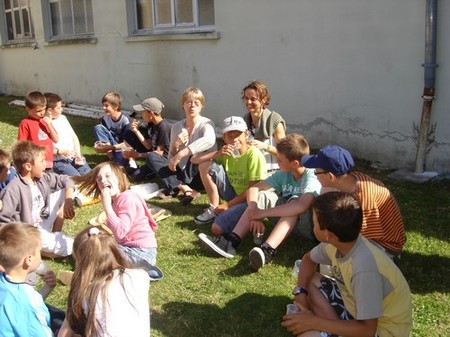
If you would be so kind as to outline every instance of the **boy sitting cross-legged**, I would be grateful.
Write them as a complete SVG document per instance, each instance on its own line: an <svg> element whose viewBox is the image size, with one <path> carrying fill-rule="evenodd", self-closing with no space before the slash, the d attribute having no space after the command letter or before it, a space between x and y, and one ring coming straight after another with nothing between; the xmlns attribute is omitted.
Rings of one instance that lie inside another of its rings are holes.
<svg viewBox="0 0 450 337"><path fill-rule="evenodd" d="M62 257L71 255L72 251L73 239L61 231L64 219L71 219L75 216L72 197L74 183L69 176L56 174L52 172L46 173L45 147L37 145L29 141L19 141L13 146L12 153L13 162L19 174L0 192L0 199L2 203L0 210L0 223L19 221L32 224L40 230L42 242L42 252L49 257Z"/></svg>
<svg viewBox="0 0 450 337"><path fill-rule="evenodd" d="M210 201L209 207L200 215L193 220L198 224L206 224L214 220L211 229L215 235L231 232L237 222L246 208L246 189L266 177L266 161L261 151L247 143L248 132L246 122L240 117L232 116L224 120L222 132L225 145L220 149L216 151L193 156L192 162L199 165L199 170L202 181ZM220 197L226 201L220 205Z"/></svg>
<svg viewBox="0 0 450 337"><path fill-rule="evenodd" d="M412 326L412 314L411 293L407 282L399 269L392 260L375 245L360 234L363 220L363 210L355 196L345 192L330 192L317 197L312 207L315 236L321 243L303 256L299 270L298 278L293 294L300 312L283 316L283 325L289 332L298 337L361 336L386 336L409 337ZM331 266L333 279L316 272L319 263Z"/></svg>
<svg viewBox="0 0 450 337"><path fill-rule="evenodd" d="M200 239L205 244L207 248L224 257L230 258L235 255L235 251L244 236L250 231L256 236L260 236L266 230L262 220L266 217L275 217L278 221L274 229L266 241L259 247L254 248L250 253L250 265L253 269L257 270L269 262L276 249L289 234L297 227L300 234L306 236L310 239L314 239L312 232L312 225L309 208L315 198L319 193L321 186L316 177L313 170L304 168L300 162L301 157L309 154L309 146L303 135L291 134L277 142L277 157L280 168L265 180L250 187L247 192L247 199L248 207L241 217L233 230L226 232L221 236L209 237L202 233L198 235ZM295 205L296 213L286 216L283 212L279 212L277 206L286 203ZM268 210L272 211L270 215L263 214Z"/></svg>

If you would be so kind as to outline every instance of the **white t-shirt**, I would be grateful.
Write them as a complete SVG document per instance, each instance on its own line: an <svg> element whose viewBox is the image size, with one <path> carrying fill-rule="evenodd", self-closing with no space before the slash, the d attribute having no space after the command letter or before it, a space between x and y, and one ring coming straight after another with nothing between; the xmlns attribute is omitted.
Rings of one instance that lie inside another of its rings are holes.
<svg viewBox="0 0 450 337"><path fill-rule="evenodd" d="M106 295L106 310L99 296L97 300L96 307L96 318L103 330L97 332L97 336L105 336L112 337L117 336L150 337L150 319L149 298L148 294L149 288L149 277L147 273L140 269L126 269L123 275L123 285L122 287L119 271L115 270L113 278L109 284ZM87 306L85 303L85 310Z"/></svg>

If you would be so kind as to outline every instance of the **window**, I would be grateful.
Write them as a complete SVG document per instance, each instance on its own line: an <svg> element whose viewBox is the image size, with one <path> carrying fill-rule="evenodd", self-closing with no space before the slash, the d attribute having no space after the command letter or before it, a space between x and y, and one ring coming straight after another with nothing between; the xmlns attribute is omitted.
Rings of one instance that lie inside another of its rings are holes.
<svg viewBox="0 0 450 337"><path fill-rule="evenodd" d="M48 38L69 37L75 37L79 36L92 35L93 31L93 23L92 0L47 0L47 12L49 25L48 30Z"/></svg>
<svg viewBox="0 0 450 337"><path fill-rule="evenodd" d="M20 41L32 39L34 37L33 28L31 17L30 6L30 0L3 0L3 7L5 18L5 27L2 29L6 29L5 41Z"/></svg>
<svg viewBox="0 0 450 337"><path fill-rule="evenodd" d="M214 32L214 0L134 0L135 21L132 31L132 35L183 33L210 32Z"/></svg>

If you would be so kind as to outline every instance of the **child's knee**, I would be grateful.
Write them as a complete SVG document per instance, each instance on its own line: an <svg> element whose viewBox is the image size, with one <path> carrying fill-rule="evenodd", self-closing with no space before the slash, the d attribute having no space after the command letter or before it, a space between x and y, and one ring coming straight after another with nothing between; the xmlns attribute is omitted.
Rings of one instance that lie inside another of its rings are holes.
<svg viewBox="0 0 450 337"><path fill-rule="evenodd" d="M218 224L214 223L213 224L211 227L211 231L213 235L218 236L223 234L223 230L222 229Z"/></svg>

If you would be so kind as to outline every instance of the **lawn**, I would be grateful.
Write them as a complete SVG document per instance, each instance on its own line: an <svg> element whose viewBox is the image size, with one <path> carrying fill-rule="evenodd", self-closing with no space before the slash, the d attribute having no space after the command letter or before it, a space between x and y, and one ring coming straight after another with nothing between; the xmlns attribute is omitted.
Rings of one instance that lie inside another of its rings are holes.
<svg viewBox="0 0 450 337"><path fill-rule="evenodd" d="M162 337L215 336L256 336L260 337L291 336L280 324L286 305L292 301L291 291L295 283L292 273L293 262L313 247L313 243L297 237L290 237L280 248L274 262L257 273L252 273L248 266L248 252L253 246L250 238L244 240L236 257L232 259L216 258L203 251L198 243L197 234L201 232L209 233L209 226L199 227L191 220L207 206L207 197L203 195L188 207L181 206L178 200L150 200L153 204L170 210L174 214L161 222L157 232L158 244L158 265L164 272L164 280L151 283L150 295L152 336ZM447 274L450 270L450 180L441 180L417 184L392 180L387 177L388 172L372 169L367 161L357 161L358 169L382 180L395 195L399 203L406 226L408 240L402 257L398 264L410 285L413 296L414 324L412 336L450 336L450 282ZM22 108L7 105L15 97L0 97L0 138L3 142L1 147L9 150L17 136L17 125L26 114ZM92 148L94 141L92 128L96 121L84 118L68 116L81 142L83 152L92 167L106 158L101 155L97 155ZM76 217L65 224L65 230L73 236L86 225L91 217L97 216L101 209L100 204L76 208ZM49 303L64 309L69 288L59 283L48 299ZM47 260L56 273L73 268L73 260L68 259Z"/></svg>

